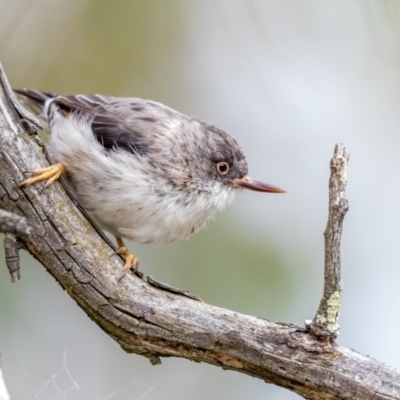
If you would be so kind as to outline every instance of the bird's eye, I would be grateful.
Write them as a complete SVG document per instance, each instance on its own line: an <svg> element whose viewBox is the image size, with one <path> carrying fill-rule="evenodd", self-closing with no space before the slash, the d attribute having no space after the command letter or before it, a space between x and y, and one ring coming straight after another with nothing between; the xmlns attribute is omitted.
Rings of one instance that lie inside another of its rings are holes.
<svg viewBox="0 0 400 400"><path fill-rule="evenodd" d="M229 164L226 162L220 162L216 164L217 172L221 175L226 175L229 171Z"/></svg>

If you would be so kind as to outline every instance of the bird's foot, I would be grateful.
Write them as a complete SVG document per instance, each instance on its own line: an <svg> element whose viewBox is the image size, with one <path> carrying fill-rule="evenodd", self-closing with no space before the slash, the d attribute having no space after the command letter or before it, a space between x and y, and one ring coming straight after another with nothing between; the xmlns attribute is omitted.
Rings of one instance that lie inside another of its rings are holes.
<svg viewBox="0 0 400 400"><path fill-rule="evenodd" d="M130 269L133 269L133 272L136 273L138 269L139 265L139 259L137 258L130 252L128 250L125 246L121 246L116 252L116 254L124 255L125 259L125 264L123 268L123 272L122 274L118 280L120 280L127 274Z"/></svg>
<svg viewBox="0 0 400 400"><path fill-rule="evenodd" d="M45 168L37 169L32 171L36 176L30 178L16 185L14 188L18 189L26 185L30 185L38 182L47 180L46 185L45 183L44 189L48 187L53 183L60 178L60 177L66 170L62 163L58 163Z"/></svg>
<svg viewBox="0 0 400 400"><path fill-rule="evenodd" d="M115 254L120 254L124 256L125 258L125 264L123 268L123 273L121 276L118 280L120 280L127 274L130 269L133 269L133 272L136 273L138 269L139 263L139 259L134 256L126 247L122 238L118 236L115 236L117 241L118 249Z"/></svg>

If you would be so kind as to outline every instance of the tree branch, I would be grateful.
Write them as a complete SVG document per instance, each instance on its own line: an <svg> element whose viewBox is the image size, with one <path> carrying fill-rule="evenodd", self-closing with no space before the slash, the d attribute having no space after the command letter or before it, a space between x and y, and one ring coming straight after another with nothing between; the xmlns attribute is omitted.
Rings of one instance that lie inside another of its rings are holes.
<svg viewBox="0 0 400 400"><path fill-rule="evenodd" d="M31 232L31 228L29 227L25 218L21 216L4 210L0 210L0 232L5 233L4 246L6 264L9 270L12 282L17 282L20 278L19 269L20 271L19 262L19 252L20 246L17 240L17 235L24 236L28 236Z"/></svg>
<svg viewBox="0 0 400 400"><path fill-rule="evenodd" d="M27 236L31 233L31 228L29 227L25 218L21 216L4 210L0 210L0 232L7 233L11 233L23 236Z"/></svg>
<svg viewBox="0 0 400 400"><path fill-rule="evenodd" d="M341 143L335 146L334 155L330 162L331 173L329 183L329 206L327 227L324 233L325 241L325 263L324 286L323 295L317 312L310 326L310 332L319 338L323 337L333 343L339 333L339 326L338 321L341 304L342 296L341 265L340 252L340 243L344 217L348 210L348 202L345 196L345 192L347 181L347 167L349 159L349 154Z"/></svg>
<svg viewBox="0 0 400 400"><path fill-rule="evenodd" d="M21 113L4 90L5 75L0 93L0 208L25 216L34 230L29 237L18 237L19 243L37 259L38 259L86 313L93 320L125 350L146 356L154 364L159 363L161 357L175 356L208 363L247 374L292 390L307 399L400 399L400 372L364 355L318 340L304 330L289 324L275 324L262 319L219 308L170 292L167 287L156 288L138 277L129 274L119 282L123 261L113 254L115 249L88 220L58 182L43 192L41 183L16 191L12 188L26 177L23 171L47 166L44 149L33 135L26 134L21 123Z"/></svg>

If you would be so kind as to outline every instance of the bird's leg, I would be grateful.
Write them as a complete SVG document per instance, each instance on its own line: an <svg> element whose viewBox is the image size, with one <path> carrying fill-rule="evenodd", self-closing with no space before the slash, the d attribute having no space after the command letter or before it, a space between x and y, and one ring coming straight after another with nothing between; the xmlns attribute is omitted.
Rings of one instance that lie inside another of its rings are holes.
<svg viewBox="0 0 400 400"><path fill-rule="evenodd" d="M37 169L32 171L36 176L30 178L16 185L15 188L16 189L23 187L23 186L33 184L42 181L47 180L46 184L45 184L44 188L48 187L58 179L66 170L62 163L58 163L45 168Z"/></svg>
<svg viewBox="0 0 400 400"><path fill-rule="evenodd" d="M119 279L122 279L133 266L134 273L135 272L136 272L138 268L139 264L139 259L134 256L131 252L129 252L124 243L122 238L118 236L115 236L117 241L118 249L116 253L119 254L123 255L125 258L125 264L123 268L123 273Z"/></svg>
<svg viewBox="0 0 400 400"><path fill-rule="evenodd" d="M48 187L58 179L67 170L62 163L58 163L48 167L39 169L32 171L36 176L30 178L16 185L15 188L16 189L20 188L26 185L30 185L38 182L47 180L44 189ZM118 247L117 254L122 254L125 258L125 264L123 268L123 274L119 279L123 278L132 267L135 273L138 268L139 263L139 259L135 257L132 253L128 251L121 237L116 236Z"/></svg>

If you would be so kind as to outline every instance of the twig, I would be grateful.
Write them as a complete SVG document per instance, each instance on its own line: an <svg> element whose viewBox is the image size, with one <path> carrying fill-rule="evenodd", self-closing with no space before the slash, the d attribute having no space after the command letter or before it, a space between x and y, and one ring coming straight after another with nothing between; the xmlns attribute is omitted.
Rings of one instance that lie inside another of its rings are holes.
<svg viewBox="0 0 400 400"><path fill-rule="evenodd" d="M5 233L11 233L22 236L28 236L31 232L31 228L28 226L26 218L17 214L3 210L0 210L0 232Z"/></svg>
<svg viewBox="0 0 400 400"><path fill-rule="evenodd" d="M343 347L326 346L314 337L291 325L277 324L258 318L219 308L156 288L129 273L122 281L118 281L123 265L122 260L111 256L115 251L84 216L59 183L54 184L43 193L39 188L32 186L16 191L12 188L23 179L23 171L47 165L42 149L33 138L22 131L15 111L10 110L10 101L4 102L5 96L0 86L0 199L0 207L10 211L18 209L35 228L31 236L19 238L25 249L31 253L65 289L68 294L106 334L118 342L124 350L146 356L154 363L160 362L161 357L180 357L199 362L206 362L215 366L240 372L289 389L308 399L400 400L400 372L369 357Z"/></svg>
<svg viewBox="0 0 400 400"><path fill-rule="evenodd" d="M10 274L12 284L20 279L20 274L19 253L20 245L17 240L17 236L27 236L31 234L32 229L28 226L26 218L17 214L4 210L0 210L0 232L5 233L4 244L6 264Z"/></svg>
<svg viewBox="0 0 400 400"><path fill-rule="evenodd" d="M4 242L5 256L6 264L10 274L12 283L17 282L20 278L20 260L19 255L20 245L17 240L17 236L8 232L5 236Z"/></svg>
<svg viewBox="0 0 400 400"><path fill-rule="evenodd" d="M21 123L26 131L30 134L36 133L38 129L43 129L43 128L38 119L31 113L24 108L18 101L12 89L6 76L5 72L1 63L0 64L0 81L2 89L0 95L4 96L5 100L12 104L12 109L17 112L21 119Z"/></svg>
<svg viewBox="0 0 400 400"><path fill-rule="evenodd" d="M329 210L327 226L324 233L325 241L325 253L324 288L323 295L316 314L310 325L310 330L312 334L320 338L325 338L332 344L339 333L339 327L338 320L342 298L342 292L340 244L344 217L349 208L347 199L345 197L345 192L347 181L347 167L349 159L349 154L341 143L335 146L334 154L330 164L331 173L329 183Z"/></svg>

